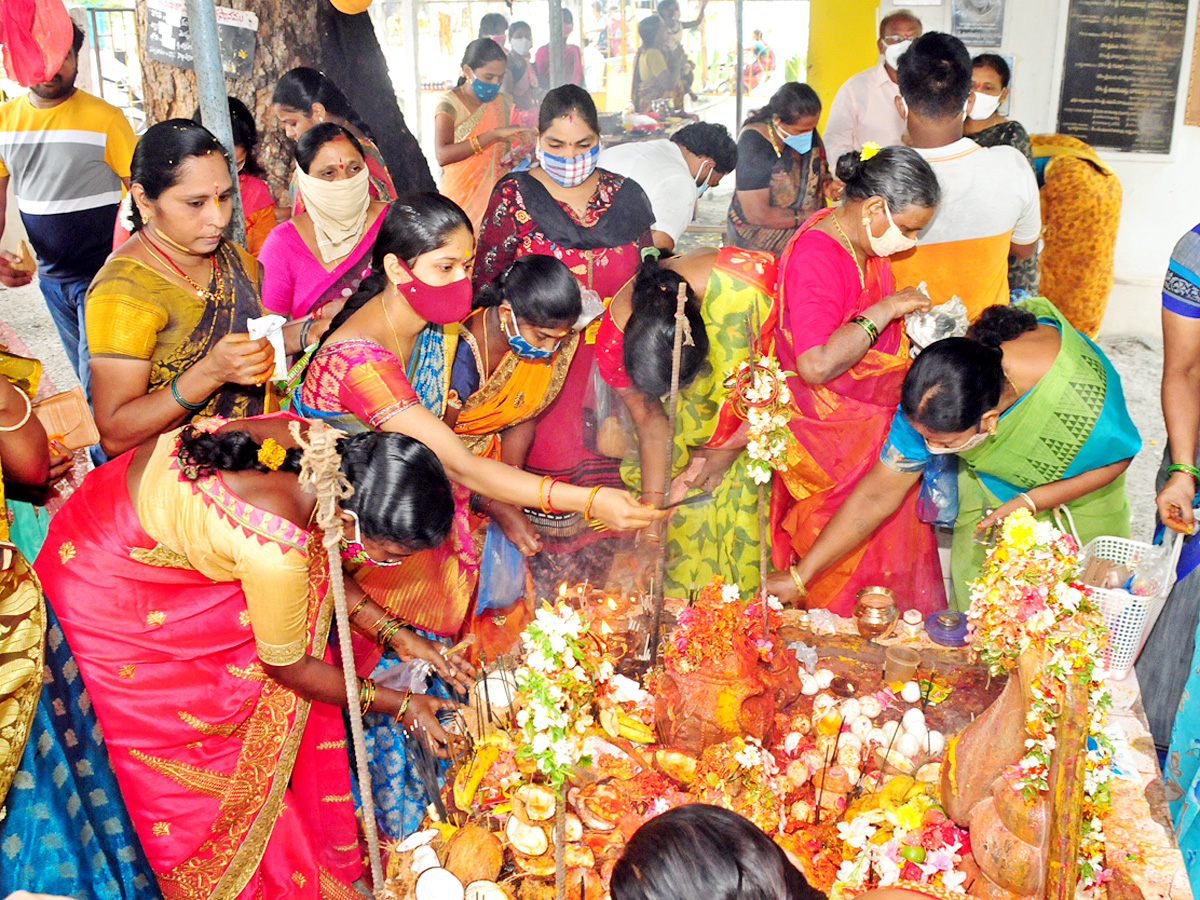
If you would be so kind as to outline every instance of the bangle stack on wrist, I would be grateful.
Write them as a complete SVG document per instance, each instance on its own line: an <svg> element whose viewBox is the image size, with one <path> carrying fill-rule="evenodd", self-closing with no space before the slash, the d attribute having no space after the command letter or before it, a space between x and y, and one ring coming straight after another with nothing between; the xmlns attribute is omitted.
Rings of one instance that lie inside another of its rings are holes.
<svg viewBox="0 0 1200 900"><path fill-rule="evenodd" d="M1167 473L1171 474L1175 472L1183 472L1188 474L1192 477L1194 481L1200 482L1200 469L1193 465L1182 463L1176 463L1168 466Z"/></svg>
<svg viewBox="0 0 1200 900"><path fill-rule="evenodd" d="M359 699L362 714L368 712L371 708L375 700L377 687L375 681L369 678L359 678L360 688Z"/></svg>
<svg viewBox="0 0 1200 900"><path fill-rule="evenodd" d="M850 322L859 326L866 332L870 344L872 345L879 339L879 328L870 318L860 315L853 318Z"/></svg>
<svg viewBox="0 0 1200 900"><path fill-rule="evenodd" d="M352 622L357 614L362 610L371 599L369 595L364 594L362 598L348 613L348 620Z"/></svg>
<svg viewBox="0 0 1200 900"><path fill-rule="evenodd" d="M583 514L585 521L591 521L591 509L597 494L601 488L601 486L596 486L591 491L588 497L583 510Z"/></svg>
<svg viewBox="0 0 1200 900"><path fill-rule="evenodd" d="M386 616L379 624L379 628L376 634L376 644L381 648L386 649L394 637L406 625L403 621L394 617Z"/></svg>

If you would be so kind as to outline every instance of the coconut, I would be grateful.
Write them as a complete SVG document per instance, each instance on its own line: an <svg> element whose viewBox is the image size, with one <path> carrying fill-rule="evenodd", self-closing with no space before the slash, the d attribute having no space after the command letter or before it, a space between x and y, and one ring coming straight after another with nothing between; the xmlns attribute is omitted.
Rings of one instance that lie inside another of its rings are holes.
<svg viewBox="0 0 1200 900"><path fill-rule="evenodd" d="M423 872L417 880L414 893L416 900L465 900L465 891L463 885L451 872L443 868L430 868Z"/></svg>
<svg viewBox="0 0 1200 900"><path fill-rule="evenodd" d="M565 826L564 833L566 842L577 842L583 840L583 827L579 818L570 812L565 815ZM552 840L556 834L556 830L553 826L550 831Z"/></svg>
<svg viewBox="0 0 1200 900"><path fill-rule="evenodd" d="M465 892L465 900L509 900L508 896L500 886L493 881L477 881L467 885Z"/></svg>
<svg viewBox="0 0 1200 900"><path fill-rule="evenodd" d="M418 847L412 854L410 865L411 871L417 874L421 873L428 869L438 867L441 865L437 852L430 845L426 844Z"/></svg>
<svg viewBox="0 0 1200 900"><path fill-rule="evenodd" d="M517 816L511 815L506 823L505 832L507 839L516 852L526 856L535 857L544 854L550 848L546 832L542 827L524 823Z"/></svg>
<svg viewBox="0 0 1200 900"><path fill-rule="evenodd" d="M445 857L445 867L464 884L476 882L493 882L499 877L504 858L503 846L497 836L484 828L468 824L455 832L447 843Z"/></svg>
<svg viewBox="0 0 1200 900"><path fill-rule="evenodd" d="M530 821L545 821L554 817L556 803L556 798L554 793L541 785L525 784L515 793L514 798L523 804L526 816Z"/></svg>
<svg viewBox="0 0 1200 900"><path fill-rule="evenodd" d="M931 784L939 782L941 777L941 762L931 762L920 767L915 776L918 782Z"/></svg>
<svg viewBox="0 0 1200 900"><path fill-rule="evenodd" d="M535 876L552 876L555 872L555 860L553 854L549 854L534 856L529 856L514 852L514 863L521 872Z"/></svg>

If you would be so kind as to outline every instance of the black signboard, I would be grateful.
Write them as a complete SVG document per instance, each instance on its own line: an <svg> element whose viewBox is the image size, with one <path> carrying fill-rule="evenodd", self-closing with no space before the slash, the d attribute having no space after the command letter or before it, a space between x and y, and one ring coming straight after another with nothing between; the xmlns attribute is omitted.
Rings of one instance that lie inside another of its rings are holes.
<svg viewBox="0 0 1200 900"><path fill-rule="evenodd" d="M1070 0L1063 82L1059 111L1059 131L1098 147L1167 155L1170 151L1186 28L1188 0Z"/></svg>
<svg viewBox="0 0 1200 900"><path fill-rule="evenodd" d="M184 69L194 69L194 64L186 6L182 0L151 0L147 5L146 53L152 59ZM254 13L217 7L218 36L223 70L228 77L243 78L251 76L256 43L258 20Z"/></svg>

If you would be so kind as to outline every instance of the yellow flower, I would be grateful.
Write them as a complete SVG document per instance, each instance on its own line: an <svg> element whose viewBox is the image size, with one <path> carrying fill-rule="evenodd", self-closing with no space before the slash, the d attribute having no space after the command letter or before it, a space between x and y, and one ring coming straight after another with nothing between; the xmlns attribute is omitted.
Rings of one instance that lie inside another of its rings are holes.
<svg viewBox="0 0 1200 900"><path fill-rule="evenodd" d="M863 147L860 153L860 157L863 162L867 161L874 157L879 152L881 148L879 144L875 142L866 142Z"/></svg>
<svg viewBox="0 0 1200 900"><path fill-rule="evenodd" d="M258 461L271 471L277 471L285 461L287 452L284 447L272 438L267 438L262 444L257 454Z"/></svg>

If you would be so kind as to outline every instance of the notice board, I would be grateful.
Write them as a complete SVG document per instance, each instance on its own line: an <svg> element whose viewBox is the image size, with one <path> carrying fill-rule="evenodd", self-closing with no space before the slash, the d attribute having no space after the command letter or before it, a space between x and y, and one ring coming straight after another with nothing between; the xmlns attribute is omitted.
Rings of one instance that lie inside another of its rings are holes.
<svg viewBox="0 0 1200 900"><path fill-rule="evenodd" d="M150 0L147 4L146 53L152 59L184 69L194 69L194 61L185 2L181 0ZM238 78L249 77L252 71L258 28L258 17L252 12L217 6L216 11L222 68L226 76Z"/></svg>
<svg viewBox="0 0 1200 900"><path fill-rule="evenodd" d="M1170 152L1185 38L1188 0L1071 0L1069 8L1063 83L1058 115L1059 131L1098 147L1165 155Z"/></svg>

